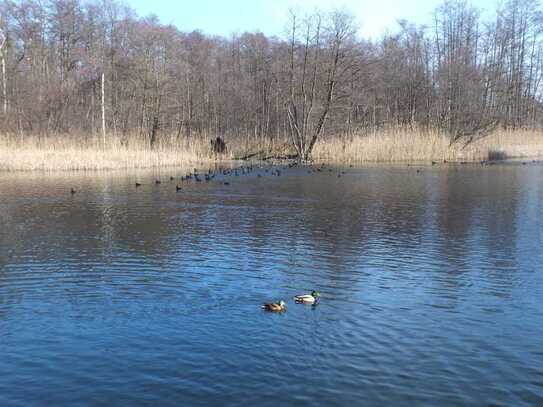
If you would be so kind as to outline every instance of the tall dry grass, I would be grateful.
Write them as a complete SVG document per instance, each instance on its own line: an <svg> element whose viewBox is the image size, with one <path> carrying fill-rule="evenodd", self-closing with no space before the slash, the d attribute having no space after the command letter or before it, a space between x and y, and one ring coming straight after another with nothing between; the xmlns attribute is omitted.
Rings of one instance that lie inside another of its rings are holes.
<svg viewBox="0 0 543 407"><path fill-rule="evenodd" d="M209 141L202 138L193 138L189 141L180 141L166 140L159 143L151 150L147 139L131 137L128 144L123 144L120 138L108 137L105 147L101 138L97 137L68 137L56 136L44 138L33 137L22 138L18 137L0 137L0 170L9 171L42 170L48 171L63 170L95 170L118 169L132 169L175 166L212 159L209 155Z"/></svg>
<svg viewBox="0 0 543 407"><path fill-rule="evenodd" d="M130 136L128 144L123 144L120 138L108 137L105 147L100 137L49 137L45 138L0 136L0 171L57 170L87 170L134 169L160 167L183 166L215 160L210 150L209 137L178 138L163 136L152 150L147 139ZM314 161L326 161L338 163L416 161L467 161L508 158L543 156L543 133L531 130L500 131L466 144L464 140L451 145L447 136L436 131L421 131L400 128L379 131L371 134L347 137L330 137L319 141L314 148L313 157ZM240 137L234 140L228 139L228 153L220 157L221 160L230 160L256 153L254 159L267 156L291 154L295 151L282 140L273 142L267 139Z"/></svg>
<svg viewBox="0 0 543 407"><path fill-rule="evenodd" d="M313 157L316 161L327 161L344 163L367 162L396 162L405 161L409 162L426 161L470 161L543 156L543 132L532 130L498 131L467 143L467 139L460 140L451 145L449 136L437 131L423 131L401 128L395 128L364 135L358 135L348 138L333 138L319 142L314 148Z"/></svg>
<svg viewBox="0 0 543 407"><path fill-rule="evenodd" d="M123 143L122 138L108 135L105 146L101 137L88 137L81 135L39 137L35 136L26 136L0 135L0 171L23 171L40 170L47 171L70 170L90 170L135 169L180 166L213 161L218 158L225 161L238 159L259 152L254 158L266 156L266 152L276 151L279 145L284 147L285 143L257 137L240 137L227 139L228 153L216 157L212 154L210 146L210 136L192 136L188 138L166 135L162 135L154 147L150 148L148 138L131 135L127 137L128 143Z"/></svg>

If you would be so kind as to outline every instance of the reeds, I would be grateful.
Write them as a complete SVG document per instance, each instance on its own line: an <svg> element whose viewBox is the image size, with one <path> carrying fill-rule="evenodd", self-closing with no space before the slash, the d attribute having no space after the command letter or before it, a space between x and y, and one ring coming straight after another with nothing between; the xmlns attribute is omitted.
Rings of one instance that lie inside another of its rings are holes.
<svg viewBox="0 0 543 407"><path fill-rule="evenodd" d="M151 149L147 140L131 137L129 143L125 143L119 138L108 138L105 146L100 138L80 138L55 136L46 138L28 137L22 140L18 138L0 138L0 170L9 171L42 170L46 171L65 170L90 170L131 169L176 166L198 161L204 161L210 159L208 141L201 138L193 138L189 141L160 142Z"/></svg>
<svg viewBox="0 0 543 407"><path fill-rule="evenodd" d="M231 137L227 139L227 153L216 156L211 152L210 137L193 135L189 138L163 134L151 149L148 138L133 135L123 138L108 135L105 146L101 137L91 137L72 134L68 136L50 136L46 137L28 136L0 135L0 171L23 171L40 170L45 171L135 169L181 166L218 160L227 161L254 155L254 159L274 154L285 149L286 142L256 137Z"/></svg>
<svg viewBox="0 0 543 407"><path fill-rule="evenodd" d="M367 162L384 162L451 161L472 161L543 156L543 132L532 130L497 131L484 137L480 137L471 141L467 138L461 139L452 144L448 136L437 131L422 131L403 128L395 128L364 135L355 135L351 137L334 137L327 140L322 140L314 147L313 156L314 161L326 161L344 163Z"/></svg>
<svg viewBox="0 0 543 407"><path fill-rule="evenodd" d="M209 138L195 136L188 138L164 137L151 149L146 138L128 137L129 143L123 142L121 138L108 137L105 147L100 137L50 137L46 138L30 137L23 138L5 136L0 138L0 171L42 170L46 171L65 170L87 170L132 169L160 167L185 166L192 163L213 161L216 157L211 153ZM469 161L543 156L543 133L533 130L499 131L468 143L466 139L450 144L450 138L440 132L401 128L394 128L360 135L322 138L315 146L312 157L316 161L325 161L337 163L443 161ZM266 139L240 137L228 140L228 153L220 156L220 160L229 160L257 153L254 158L293 153L283 139L272 142Z"/></svg>

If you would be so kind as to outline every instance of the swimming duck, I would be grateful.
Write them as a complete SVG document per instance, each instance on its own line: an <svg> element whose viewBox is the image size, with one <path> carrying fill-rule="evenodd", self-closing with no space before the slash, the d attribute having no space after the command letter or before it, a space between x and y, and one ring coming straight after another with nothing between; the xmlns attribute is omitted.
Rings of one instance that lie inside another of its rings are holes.
<svg viewBox="0 0 543 407"><path fill-rule="evenodd" d="M293 296L296 303L315 304L317 303L320 296L320 293L316 291L312 291L311 294L306 294Z"/></svg>
<svg viewBox="0 0 543 407"><path fill-rule="evenodd" d="M286 309L285 302L281 300L282 301L280 301L276 303L271 303L263 304L261 308L267 311L274 312L282 312L286 311Z"/></svg>

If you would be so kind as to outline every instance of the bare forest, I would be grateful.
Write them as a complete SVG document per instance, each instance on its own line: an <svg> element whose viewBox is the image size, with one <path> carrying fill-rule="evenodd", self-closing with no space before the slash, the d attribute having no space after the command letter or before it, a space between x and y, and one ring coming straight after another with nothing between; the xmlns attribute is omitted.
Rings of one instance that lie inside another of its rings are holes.
<svg viewBox="0 0 543 407"><path fill-rule="evenodd" d="M292 12L276 38L257 33L233 34L227 38L209 36L197 31L184 32L153 17L138 17L133 9L113 0L93 1L69 0L0 0L0 137L23 141L29 137L43 142L60 138L81 144L94 139L106 145L109 139L118 140L121 146L144 142L150 150L168 142L185 142L223 138L227 144L240 143L289 143L298 158L308 159L319 142L331 139L348 140L355 135L370 135L391 128L414 129L419 132L435 131L445 135L449 144L468 144L495 131L537 131L542 127L543 31L543 10L537 0L508 0L483 13L464 1L445 1L421 26L403 20L387 34L376 40L365 40L358 35L358 22L345 10L329 13L299 14Z"/></svg>

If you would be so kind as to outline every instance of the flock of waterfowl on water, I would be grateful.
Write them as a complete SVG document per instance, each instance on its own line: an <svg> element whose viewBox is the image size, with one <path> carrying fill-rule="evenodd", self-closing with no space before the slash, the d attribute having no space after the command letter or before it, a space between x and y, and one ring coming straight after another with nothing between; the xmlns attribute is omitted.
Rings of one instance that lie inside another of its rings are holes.
<svg viewBox="0 0 543 407"><path fill-rule="evenodd" d="M220 167L202 172L196 168L180 177L170 176L168 177L170 185L175 183L175 192L181 192L188 183L196 183L217 181L226 186L231 185L230 177L236 177L249 175L255 173L258 178L269 176L280 177L286 170L295 168L299 166L297 160L286 164L280 165L263 164L255 165L256 164L242 165L237 167L231 168ZM309 174L327 171L332 175L337 175L338 178L347 173L343 170L339 170L330 168L325 164L303 164ZM161 179L157 179L150 183L156 186L166 183ZM144 182L136 181L133 185L137 188L144 186ZM78 191L72 187L70 193L74 196Z"/></svg>
<svg viewBox="0 0 543 407"><path fill-rule="evenodd" d="M250 174L257 170L262 170L263 173L260 172L256 175L260 178L265 175L281 176L282 170L295 167L299 164L294 162L280 168L266 168L262 166L255 167L253 164L249 165L244 165L234 168L226 168L220 167L217 169L209 169L205 172L201 172L196 168L191 172L189 172L180 177L169 176L169 180L171 184L176 180L175 189L177 193L183 190L183 184L191 182L196 182L196 183L213 181L214 179L221 180L222 185L229 186L230 182L226 180L229 177L234 176L236 177ZM162 185L162 180L157 178L154 182L155 185ZM142 187L143 183L136 181L134 185L137 188Z"/></svg>
<svg viewBox="0 0 543 407"><path fill-rule="evenodd" d="M300 166L297 160L284 165L278 165L262 164L256 165L252 164L231 168L218 167L217 169L209 169L205 172L201 172L196 168L192 171L180 177L169 176L170 183L177 181L175 184L175 191L179 192L183 191L183 184L190 182L209 182L217 179L225 186L231 185L231 181L227 181L227 177L235 177L249 175L255 172L258 178L268 175L278 177L282 175L283 171ZM339 178L346 174L346 171L332 168L323 163L319 164L308 163L303 165L308 174L328 172L331 175L335 175ZM431 166L435 166L441 163L446 164L458 164L462 165L471 164L478 164L482 166L491 166L496 164L496 161L488 160L484 160L476 162L460 161L450 161L444 160L441 162L431 161ZM425 164L407 163L407 167L416 167L416 174L422 173L422 168ZM144 185L142 182L137 181L133 184L138 188ZM160 185L163 183L161 179L156 179L153 184ZM79 191L71 187L70 193L73 195ZM527 165L528 161L522 161L521 165ZM531 163L538 163L538 160L532 160ZM350 169L354 165L349 165Z"/></svg>
<svg viewBox="0 0 543 407"><path fill-rule="evenodd" d="M280 177L286 170L298 167L300 165L296 160L283 165L256 165L252 164L248 165L243 165L233 168L226 168L220 167L216 169L209 169L205 172L201 172L196 168L191 172L187 173L179 178L172 176L168 177L170 182L177 181L175 188L177 193L183 190L182 184L190 182L196 182L196 183L213 181L217 179L225 186L229 186L231 183L227 181L227 177L236 177L249 175L255 172L257 177L261 178L265 176L271 176ZM311 164L304 165L308 174L322 172L326 171L332 174L336 173L338 178L347 173L343 170L329 168L326 164L322 163L317 165ZM155 179L155 185L159 185L163 182L159 179ZM144 184L135 181L136 189ZM350 164L350 168L354 167Z"/></svg>

